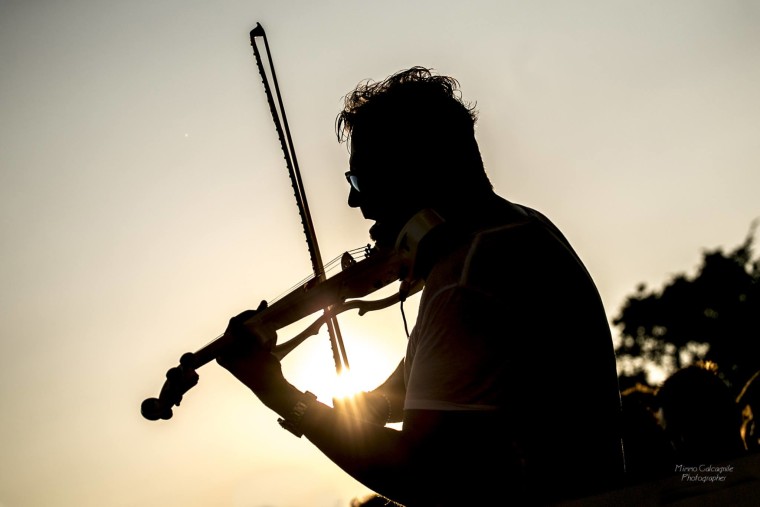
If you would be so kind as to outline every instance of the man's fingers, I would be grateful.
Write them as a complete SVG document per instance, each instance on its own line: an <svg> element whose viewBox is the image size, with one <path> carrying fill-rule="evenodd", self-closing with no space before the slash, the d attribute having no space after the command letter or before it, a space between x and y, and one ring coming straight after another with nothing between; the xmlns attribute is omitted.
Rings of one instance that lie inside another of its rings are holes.
<svg viewBox="0 0 760 507"><path fill-rule="evenodd" d="M229 343L217 358L217 362L222 366L228 369L235 366L239 359L246 356L257 353L263 350L259 341L246 327L245 323L257 314L267 308L267 301L262 300L256 310L246 310L231 318L225 333L230 340Z"/></svg>
<svg viewBox="0 0 760 507"><path fill-rule="evenodd" d="M244 325L246 321L252 318L257 314L266 309L268 304L266 300L262 300L259 304L256 310L246 310L242 312L236 316L231 318L228 327L228 331L239 332L245 329Z"/></svg>

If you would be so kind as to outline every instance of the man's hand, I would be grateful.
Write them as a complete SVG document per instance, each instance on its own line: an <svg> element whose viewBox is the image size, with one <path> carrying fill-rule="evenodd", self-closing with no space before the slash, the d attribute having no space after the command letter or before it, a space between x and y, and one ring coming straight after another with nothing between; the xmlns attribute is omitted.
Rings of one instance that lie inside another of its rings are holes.
<svg viewBox="0 0 760 507"><path fill-rule="evenodd" d="M249 331L244 324L249 319L266 308L267 303L263 300L256 310L247 310L231 319L225 333L225 338L229 338L230 344L217 358L217 363L229 371L241 382L249 388L267 405L270 399L277 396L277 392L280 387L287 383L283 376L280 361L270 353L271 346L264 343L262 339Z"/></svg>

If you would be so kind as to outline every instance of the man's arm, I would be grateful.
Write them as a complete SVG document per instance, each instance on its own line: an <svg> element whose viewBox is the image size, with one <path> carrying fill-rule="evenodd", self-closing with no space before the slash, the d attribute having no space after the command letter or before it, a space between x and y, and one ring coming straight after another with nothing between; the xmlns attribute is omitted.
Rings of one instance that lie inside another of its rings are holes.
<svg viewBox="0 0 760 507"><path fill-rule="evenodd" d="M471 488L478 488L478 481L485 478L480 470L483 463L484 444L478 443L489 430L480 422L493 415L484 413L423 410L408 410L404 412L403 427L400 431L355 418L318 402L311 402L298 425L304 436L332 461L354 478L372 490L406 506L437 505L455 498L463 498L461 484L468 484L466 491L472 493ZM287 417L297 403L306 396L284 380L275 394L259 396L265 404L283 417ZM496 453L499 445L491 445L491 449Z"/></svg>
<svg viewBox="0 0 760 507"><path fill-rule="evenodd" d="M305 436L332 461L354 478L372 490L403 505L421 505L423 498L427 501L441 489L441 483L430 479L441 477L435 469L444 464L427 450L431 448L443 449L447 444L434 438L441 431L436 431L442 412L426 411L414 411L406 414L402 430L400 431L345 417L324 405L318 404L305 415L302 428ZM454 462L448 466L457 466Z"/></svg>
<svg viewBox="0 0 760 507"><path fill-rule="evenodd" d="M401 431L356 418L313 400L288 382L283 376L279 361L268 352L237 350L218 358L218 362L254 392L261 401L285 420L293 417L294 409L300 403L306 403L306 410L301 412L296 428L329 458L351 476L374 491L395 501L408 505L426 504L431 496L445 494L447 483L445 479L449 474L449 483L454 484L450 474L458 474L463 466L470 467L475 457L462 455L461 436L476 433L464 431L450 412L419 410L405 412ZM386 388L399 379L394 372Z"/></svg>

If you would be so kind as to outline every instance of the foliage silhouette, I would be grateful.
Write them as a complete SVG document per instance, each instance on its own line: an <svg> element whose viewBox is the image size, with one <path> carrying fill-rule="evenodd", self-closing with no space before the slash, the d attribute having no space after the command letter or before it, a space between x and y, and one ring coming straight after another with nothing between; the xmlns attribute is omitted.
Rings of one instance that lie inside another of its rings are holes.
<svg viewBox="0 0 760 507"><path fill-rule="evenodd" d="M702 262L694 276L677 275L659 291L649 290L642 283L636 293L628 298L612 322L620 328L621 338L616 348L621 374L621 385L626 383L625 377L639 378L651 365L663 368L667 374L700 360L707 360L718 364L726 382L737 391L760 367L760 258L753 260L754 233L758 223L755 219L744 242L726 254L721 248L703 253Z"/></svg>

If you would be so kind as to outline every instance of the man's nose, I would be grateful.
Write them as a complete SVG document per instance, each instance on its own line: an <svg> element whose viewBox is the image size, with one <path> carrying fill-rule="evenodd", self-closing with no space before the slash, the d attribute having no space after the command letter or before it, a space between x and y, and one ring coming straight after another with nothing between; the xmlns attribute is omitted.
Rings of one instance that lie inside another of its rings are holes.
<svg viewBox="0 0 760 507"><path fill-rule="evenodd" d="M348 203L349 207L353 208L357 208L360 207L360 193L357 191L352 187L351 186L348 198Z"/></svg>

